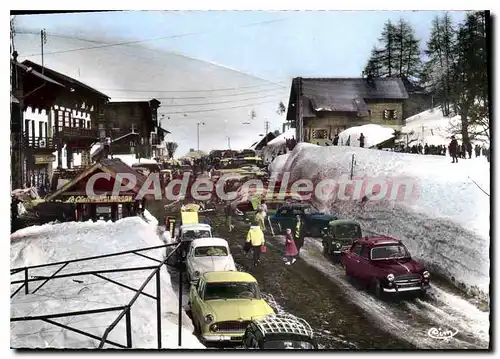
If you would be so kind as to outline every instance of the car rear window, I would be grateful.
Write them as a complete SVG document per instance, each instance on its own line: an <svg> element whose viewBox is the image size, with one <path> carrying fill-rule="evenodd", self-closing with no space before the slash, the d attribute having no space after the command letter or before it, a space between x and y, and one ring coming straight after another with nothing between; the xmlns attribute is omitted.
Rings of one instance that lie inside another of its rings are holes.
<svg viewBox="0 0 500 359"><path fill-rule="evenodd" d="M228 254L228 250L226 247L222 246L205 246L201 247L196 247L194 253L195 257L217 256L227 256Z"/></svg>

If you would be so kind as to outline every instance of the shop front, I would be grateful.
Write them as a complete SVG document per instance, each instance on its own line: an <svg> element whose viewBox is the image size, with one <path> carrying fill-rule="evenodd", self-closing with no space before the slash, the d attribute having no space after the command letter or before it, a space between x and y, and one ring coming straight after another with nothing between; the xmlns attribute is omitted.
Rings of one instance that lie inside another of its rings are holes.
<svg viewBox="0 0 500 359"><path fill-rule="evenodd" d="M75 210L75 217L77 221L100 220L108 220L115 221L124 218L138 215L142 213L145 208L146 199L137 199L137 195L144 182L145 177L119 160L103 159L77 176L57 191L49 196L46 200L53 201L59 201L74 204ZM137 179L137 184L134 188L115 193L111 195L115 186L115 180L118 173L122 173L133 174ZM89 191L88 185L91 178L100 172L106 173L108 178L101 177L96 180L92 179L92 194L88 193Z"/></svg>

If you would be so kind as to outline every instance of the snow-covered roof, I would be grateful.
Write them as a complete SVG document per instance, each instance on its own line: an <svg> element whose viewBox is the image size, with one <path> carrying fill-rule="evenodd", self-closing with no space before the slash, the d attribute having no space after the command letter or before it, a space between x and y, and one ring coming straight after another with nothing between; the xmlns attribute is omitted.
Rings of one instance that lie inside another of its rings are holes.
<svg viewBox="0 0 500 359"><path fill-rule="evenodd" d="M193 240L190 245L195 248L197 247L204 246L223 246L228 247L228 243L225 239L212 237L213 238L198 238Z"/></svg>
<svg viewBox="0 0 500 359"><path fill-rule="evenodd" d="M364 147L367 148L377 145L389 139L394 137L394 129L374 124L366 124L368 125L357 126L349 128L339 133L339 144L344 144L344 146L350 137L350 146L359 146L359 138L362 132L365 138L365 143Z"/></svg>
<svg viewBox="0 0 500 359"><path fill-rule="evenodd" d="M11 268L37 265L156 246L164 244L157 235L155 226L148 224L138 217L131 217L112 222L71 222L53 225L34 226L22 229L11 235L10 260ZM22 290L11 299L11 317L34 316L106 308L125 305L136 294L132 291L94 276L81 276L52 279L37 291L26 296ZM10 323L11 348L96 348L101 341L40 321L19 321ZM157 348L156 324L156 306L151 298L140 296L131 308L132 343L134 348ZM177 295L173 290L168 271L164 266L161 270L162 323L162 348L177 348L177 320L178 306ZM60 270L59 275L92 270L128 268L146 266L158 266L157 262L131 253L124 255L72 263ZM118 311L54 319L71 327L102 337L105 330L117 317ZM104 276L138 289L152 271L143 271L108 273ZM183 319L182 342L184 348L204 348L192 334L193 327L186 314L182 312ZM108 340L125 344L125 322L121 321L109 335ZM29 269L31 276L51 276L60 266ZM165 249L146 250L143 254L162 261ZM146 292L154 293L154 280L144 288ZM42 282L30 285L31 292ZM12 275L13 280L21 279L23 275ZM106 343L105 349L115 347ZM13 292L17 285L11 285Z"/></svg>
<svg viewBox="0 0 500 359"><path fill-rule="evenodd" d="M296 135L296 129L294 128L290 128L283 133L281 134L277 137L269 142L268 142L267 146L284 145L286 139L290 139Z"/></svg>

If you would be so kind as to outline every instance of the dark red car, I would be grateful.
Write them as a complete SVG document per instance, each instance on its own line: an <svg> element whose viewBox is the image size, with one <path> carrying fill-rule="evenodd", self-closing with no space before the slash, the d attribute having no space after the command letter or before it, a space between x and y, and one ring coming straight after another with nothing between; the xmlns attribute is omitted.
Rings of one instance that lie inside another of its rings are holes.
<svg viewBox="0 0 500 359"><path fill-rule="evenodd" d="M355 278L370 287L377 297L385 293L391 293L395 294L403 292L410 292L421 295L425 294L430 285L429 284L430 273L421 264L412 259L407 247L400 240L388 237L373 237L371 238L363 238L354 242L350 249L342 252L341 262L344 267L346 272L346 276Z"/></svg>

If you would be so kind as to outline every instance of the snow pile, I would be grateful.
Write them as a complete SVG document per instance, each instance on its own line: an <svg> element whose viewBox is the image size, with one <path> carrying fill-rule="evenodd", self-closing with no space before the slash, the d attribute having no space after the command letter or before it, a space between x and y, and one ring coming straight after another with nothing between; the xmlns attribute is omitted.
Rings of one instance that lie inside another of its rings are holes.
<svg viewBox="0 0 500 359"><path fill-rule="evenodd" d="M284 145L287 139L295 138L296 133L296 129L294 128L289 128L288 130L281 134L279 136L268 142L267 146L275 146Z"/></svg>
<svg viewBox="0 0 500 359"><path fill-rule="evenodd" d="M289 154L285 154L276 157L273 162L270 163L268 168L270 173L278 173L282 172L284 166L289 156Z"/></svg>
<svg viewBox="0 0 500 359"><path fill-rule="evenodd" d="M402 130L403 133L408 134L408 139L410 146L412 142L431 145L443 145L447 146L449 144L451 135L455 135L457 139L461 140L461 135L456 131L459 127L461 116L444 117L440 108L436 108L425 111L410 117L405 120L406 124ZM473 145L477 144L481 145L487 139L482 135L478 140L472 142Z"/></svg>
<svg viewBox="0 0 500 359"><path fill-rule="evenodd" d="M11 236L11 268L49 263L154 246L163 244L151 226L135 216L114 222L76 222L29 227L16 232ZM11 301L11 317L33 316L114 307L127 304L136 293L95 276L85 275L50 280L33 295L32 291L43 282L30 283L30 294L26 295L22 289ZM97 348L99 341L41 321L11 322L11 348ZM133 348L156 348L157 343L156 326L156 301L141 294L131 308L132 342ZM173 289L167 269L162 267L161 275L162 344L164 348L177 348L177 331L178 305L177 296ZM133 254L72 263L63 268L58 274L72 273L92 270L124 268L147 266L156 266L158 262ZM102 337L105 330L119 315L119 311L58 318L53 321ZM138 289L153 270L104 273L103 276ZM184 348L204 348L192 334L193 328L188 316L183 312L182 344ZM125 318L109 333L108 340L126 345ZM60 266L30 269L29 276L48 276L54 273ZM164 248L142 252L146 256L162 260L166 252ZM147 294L156 295L155 278L143 289ZM23 274L11 276L13 280L21 279ZM117 348L109 343L104 348ZM18 287L12 284L11 293Z"/></svg>
<svg viewBox="0 0 500 359"><path fill-rule="evenodd" d="M339 133L339 144L346 145L347 141L350 140L350 146L360 147L359 138L362 132L365 138L365 147L368 148L379 144L393 137L394 137L394 129L374 124L366 124L368 125L357 126L349 128Z"/></svg>
<svg viewBox="0 0 500 359"><path fill-rule="evenodd" d="M284 153L288 151L286 147L286 139L290 139L295 138L296 132L296 128L291 128L286 131L272 140L268 142L268 144L262 148L262 158L266 161L271 161L275 159L279 155Z"/></svg>
<svg viewBox="0 0 500 359"><path fill-rule="evenodd" d="M462 161L458 164L451 164L449 158L441 156L426 156L339 146L323 147L300 143L289 155L282 169L291 173L290 184L299 179L309 179L316 183L324 179L335 179L342 175L350 175L353 153L355 157L354 176L367 179L382 178L388 181L398 181L405 177L417 181L408 185L414 185L417 190L418 198L404 201L377 200L369 201L364 205L358 200L339 201L332 198L319 200L313 199L319 210L330 211L358 220L366 230L401 238L417 258L460 285L465 285L467 290L475 294L487 296L489 291L489 241L490 229L489 194L490 190L489 175L489 165L484 157Z"/></svg>

